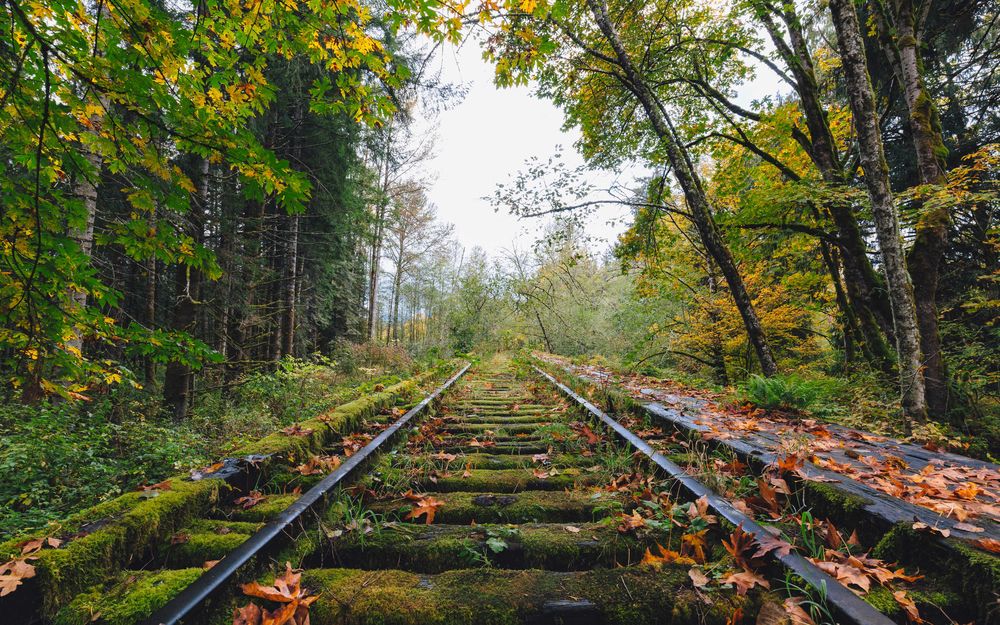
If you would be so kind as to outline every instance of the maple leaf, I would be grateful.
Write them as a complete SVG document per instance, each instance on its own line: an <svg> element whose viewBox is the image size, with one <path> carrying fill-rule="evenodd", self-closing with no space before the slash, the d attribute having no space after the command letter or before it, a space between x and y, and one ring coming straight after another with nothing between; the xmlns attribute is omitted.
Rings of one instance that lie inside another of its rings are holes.
<svg viewBox="0 0 1000 625"><path fill-rule="evenodd" d="M706 559L704 550L707 545L707 541L705 535L708 529L686 534L681 537L682 549L682 553L686 555L691 555L696 562L700 563L704 563Z"/></svg>
<svg viewBox="0 0 1000 625"><path fill-rule="evenodd" d="M637 529L645 526L645 520L639 513L636 509L630 516L623 513L619 516L619 523L617 530L621 533L626 533L635 531Z"/></svg>
<svg viewBox="0 0 1000 625"><path fill-rule="evenodd" d="M656 544L658 555L654 554L648 547L640 564L650 565L657 569L661 568L663 564L678 563L676 564L692 565L696 563L688 557L682 556L680 553L664 548L661 544Z"/></svg>
<svg viewBox="0 0 1000 625"><path fill-rule="evenodd" d="M535 478L542 479L546 479L550 476L550 472L544 470L539 468L534 468L532 473Z"/></svg>
<svg viewBox="0 0 1000 625"><path fill-rule="evenodd" d="M244 509L249 509L257 505L266 499L266 496L261 491L253 490L247 495L235 499L233 503L240 506Z"/></svg>
<svg viewBox="0 0 1000 625"><path fill-rule="evenodd" d="M692 520L700 518L710 525L717 522L717 517L709 513L710 504L707 496L703 496L690 504L687 513Z"/></svg>
<svg viewBox="0 0 1000 625"><path fill-rule="evenodd" d="M4 597L15 591L18 586L20 586L23 580L34 577L36 573L35 567L27 562L26 559L16 559L0 565L0 597Z"/></svg>
<svg viewBox="0 0 1000 625"><path fill-rule="evenodd" d="M758 585L768 590L770 585L767 579L749 570L745 570L732 573L720 580L724 584L732 584L736 589L738 595L742 596L746 594L749 590Z"/></svg>
<svg viewBox="0 0 1000 625"><path fill-rule="evenodd" d="M319 597L311 594L301 587L301 572L293 570L290 563L286 562L286 571L277 577L271 586L265 586L255 581L242 586L243 594L283 604L271 613L264 610L254 610L247 605L234 613L234 625L309 625L309 606ZM259 621L247 620L256 617Z"/></svg>
<svg viewBox="0 0 1000 625"><path fill-rule="evenodd" d="M414 502L414 506L404 518L407 520L415 520L422 516L425 516L425 524L432 524L437 509L444 505L444 502L429 496L413 494L411 490L405 496L409 499Z"/></svg>
<svg viewBox="0 0 1000 625"><path fill-rule="evenodd" d="M254 603L250 603L240 608L235 609L233 616L233 625L261 625L265 611Z"/></svg>
<svg viewBox="0 0 1000 625"><path fill-rule="evenodd" d="M749 551L755 542L754 535L743 530L742 523L730 534L728 541L724 538L722 542L724 547L734 558L737 564L744 568L750 569L750 562L751 557Z"/></svg>
<svg viewBox="0 0 1000 625"><path fill-rule="evenodd" d="M752 557L757 558L763 557L769 553L774 552L775 556L779 557L790 554L794 547L788 542L779 538L767 535L757 540L758 547Z"/></svg>
<svg viewBox="0 0 1000 625"><path fill-rule="evenodd" d="M165 480L159 483L148 485L140 485L137 490L142 491L167 490L171 490L171 485L169 480Z"/></svg>
<svg viewBox="0 0 1000 625"><path fill-rule="evenodd" d="M893 596L896 601L905 612L908 620L913 623L922 623L926 622L920 617L919 611L913 599L908 596L905 590L893 591Z"/></svg>
<svg viewBox="0 0 1000 625"><path fill-rule="evenodd" d="M539 453L532 456L532 461L535 462L544 464L550 462L550 456L546 453Z"/></svg>
<svg viewBox="0 0 1000 625"><path fill-rule="evenodd" d="M815 621L811 617L800 605L806 600L800 597L790 597L785 599L782 606L792 625L815 625Z"/></svg>
<svg viewBox="0 0 1000 625"><path fill-rule="evenodd" d="M439 452L432 455L431 458L437 460L441 460L447 463L449 463L457 459L457 455L443 452Z"/></svg>
<svg viewBox="0 0 1000 625"><path fill-rule="evenodd" d="M955 490L954 494L964 500L973 500L985 491L978 486L978 485L972 482L966 482L963 486Z"/></svg>
<svg viewBox="0 0 1000 625"><path fill-rule="evenodd" d="M331 472L340 466L341 462L340 458L334 454L329 456L312 456L307 462L296 467L295 471L305 476L324 474Z"/></svg>
<svg viewBox="0 0 1000 625"><path fill-rule="evenodd" d="M804 464L804 460L795 453L790 453L776 460L776 465L779 471L784 472L794 472Z"/></svg>

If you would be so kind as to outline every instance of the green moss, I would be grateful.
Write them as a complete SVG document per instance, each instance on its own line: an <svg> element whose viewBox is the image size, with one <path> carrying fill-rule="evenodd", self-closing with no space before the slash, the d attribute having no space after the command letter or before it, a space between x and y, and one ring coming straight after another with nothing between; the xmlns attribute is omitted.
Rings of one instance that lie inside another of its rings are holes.
<svg viewBox="0 0 1000 625"><path fill-rule="evenodd" d="M169 542L163 546L160 553L164 554L164 559L171 567L185 566L198 567L209 561L220 559L250 538L250 534L232 532L224 534L214 533L202 533L186 534L186 540Z"/></svg>
<svg viewBox="0 0 1000 625"><path fill-rule="evenodd" d="M112 583L96 587L78 596L67 606L60 611L53 621L54 625L133 625L148 617L201 575L205 569L191 568L152 573L144 572L130 572L121 576Z"/></svg>
<svg viewBox="0 0 1000 625"><path fill-rule="evenodd" d="M639 562L646 548L656 541L669 546L667 538L650 536L643 540L619 534L613 524L595 523L581 523L574 534L561 524L525 524L514 527L486 524L474 526L401 524L385 527L371 534L348 533L321 548L321 553L310 555L309 562L334 562L341 566L364 568L396 568L427 573L436 573L464 566L481 566L485 557L493 566L512 569L539 568L550 570L585 570L597 567L610 567ZM503 539L504 546L501 550L490 549L485 542L492 537Z"/></svg>
<svg viewBox="0 0 1000 625"><path fill-rule="evenodd" d="M426 576L396 571L385 571L374 577L370 572L347 569L309 571L303 576L304 583L322 594L310 613L315 625L342 623L349 613L352 624L445 625L474 622L481 625L516 624L554 618L545 612L548 601L590 601L609 624L666 623L681 625L688 623L723 623L733 610L750 602L732 595L707 607L690 588L686 567L666 568L659 572L647 569L620 569L570 573L559 573L544 571L461 570Z"/></svg>
<svg viewBox="0 0 1000 625"><path fill-rule="evenodd" d="M929 588L947 588L962 598L953 603L955 609L949 611L949 616L960 621L971 620L986 621L990 618L989 613L990 606L994 604L996 588L1000 588L1000 558L973 548L958 540L928 540L926 535L914 531L908 523L901 523L885 534L872 551L872 556L891 562L895 561L906 567L908 573L919 572L928 577L924 582Z"/></svg>
<svg viewBox="0 0 1000 625"><path fill-rule="evenodd" d="M616 495L603 495L598 498L582 492L557 492L528 491L516 494L481 494L462 492L431 494L444 504L436 510L435 523L466 524L474 521L480 523L574 522L584 522L608 516L616 506L621 507L622 499ZM392 502L375 503L370 507L377 512L403 516L410 510L410 504L405 499Z"/></svg>
<svg viewBox="0 0 1000 625"><path fill-rule="evenodd" d="M190 520L217 500L220 483L216 479L192 482L175 479L170 481L171 488L152 498L143 498L137 493L130 493L122 497L123 502L132 501L132 507L122 511L118 518L109 520L108 524L85 536L72 540L59 549L42 551L34 564L44 612L51 615L81 590L105 579L115 571L121 568L135 556L160 543L164 538L177 532Z"/></svg>
<svg viewBox="0 0 1000 625"><path fill-rule="evenodd" d="M479 492L512 493L533 490L564 490L594 484L596 480L594 473L582 473L578 468L565 468L558 474L542 479L535 476L529 468L518 469L483 470L471 469L468 477L463 477L465 471L456 469L450 477L439 477L435 484L428 479L418 480L417 484L425 489L431 489L443 492Z"/></svg>
<svg viewBox="0 0 1000 625"><path fill-rule="evenodd" d="M228 520L252 522L265 522L276 516L287 508L298 499L301 495L291 494L265 495L265 499L256 505L248 509L244 509L238 508L231 511L226 511L226 517Z"/></svg>

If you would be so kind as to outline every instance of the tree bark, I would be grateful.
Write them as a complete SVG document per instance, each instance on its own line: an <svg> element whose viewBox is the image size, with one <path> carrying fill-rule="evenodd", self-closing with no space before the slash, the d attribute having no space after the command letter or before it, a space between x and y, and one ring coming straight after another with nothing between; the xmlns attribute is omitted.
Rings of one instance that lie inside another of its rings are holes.
<svg viewBox="0 0 1000 625"><path fill-rule="evenodd" d="M912 287L905 265L897 215L889 182L889 175L882 142L857 14L851 0L830 0L830 6L837 35L853 119L858 138L858 147L884 265L892 309L898 356L902 408L908 418L925 419L927 415L923 374L921 367L920 342Z"/></svg>
<svg viewBox="0 0 1000 625"><path fill-rule="evenodd" d="M765 334L735 262L718 229L711 212L711 207L697 174L665 111L660 105L654 93L638 72L611 22L604 0L586 0L600 30L614 52L617 63L624 73L624 85L638 100L658 137L663 143L675 175L684 193L693 221L707 250L725 278L731 294L743 320L749 342L753 347L764 375L771 376L777 373L778 369Z"/></svg>
<svg viewBox="0 0 1000 625"><path fill-rule="evenodd" d="M936 302L941 263L948 244L951 215L946 205L922 211L916 225L916 237L907 259L914 290L924 366L926 400L929 409L934 416L943 417L949 408L949 390L947 369L942 354ZM895 46L898 59L899 77L909 114L909 120L920 182L925 185L939 185L945 182L945 156L947 152L943 140L940 119L923 79L922 62L912 0L895 0Z"/></svg>
<svg viewBox="0 0 1000 625"><path fill-rule="evenodd" d="M889 374L893 372L894 360L886 339L893 337L891 310L887 298L881 295L883 286L867 255L867 245L851 205L845 202L834 202L825 206L836 227L844 272L843 276L849 302L861 335L863 350L871 364ZM795 136L817 168L826 183L834 185L846 184L848 176L837 148L826 111L822 103L811 54L801 27L801 21L793 4L783 5L780 12L791 42L787 44L771 15L772 5L762 2L757 6L758 18L765 26L773 43L792 74L809 137L798 132Z"/></svg>

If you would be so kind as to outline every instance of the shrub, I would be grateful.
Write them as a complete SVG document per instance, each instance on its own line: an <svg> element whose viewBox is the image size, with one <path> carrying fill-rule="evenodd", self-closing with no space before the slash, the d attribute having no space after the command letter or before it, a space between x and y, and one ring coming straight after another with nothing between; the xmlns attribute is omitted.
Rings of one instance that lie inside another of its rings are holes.
<svg viewBox="0 0 1000 625"><path fill-rule="evenodd" d="M805 378L795 375L765 377L758 375L753 375L741 385L740 395L743 400L763 409L802 412L808 411L821 412L828 410L835 401L835 396L841 388L837 380L825 378Z"/></svg>

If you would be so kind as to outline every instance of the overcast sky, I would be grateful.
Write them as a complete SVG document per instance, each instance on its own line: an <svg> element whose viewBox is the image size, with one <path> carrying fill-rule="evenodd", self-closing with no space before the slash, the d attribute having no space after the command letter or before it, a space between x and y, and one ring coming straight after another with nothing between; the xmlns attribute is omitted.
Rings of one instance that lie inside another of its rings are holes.
<svg viewBox="0 0 1000 625"><path fill-rule="evenodd" d="M423 167L432 177L429 199L438 206L440 220L455 224L455 237L468 249L478 245L494 256L515 244L522 249L527 248L543 229L549 218L518 219L505 211L498 213L484 197L492 195L497 184L507 182L518 172L529 157L549 158L562 144L565 164L572 167L584 162L571 146L580 134L576 130L562 132L563 114L549 101L532 97L530 87L499 89L492 82L493 70L491 65L482 59L480 47L473 41L468 41L462 48L448 47L439 54L437 62L444 81L465 85L468 91L461 103L438 114L435 157ZM626 208L602 209L588 219L587 233L610 243L624 226L610 226L607 221L626 216Z"/></svg>
<svg viewBox="0 0 1000 625"><path fill-rule="evenodd" d="M481 247L493 255L516 244L521 249L529 247L551 218L518 219L506 212L497 213L484 196L491 196L497 184L509 181L532 155L545 161L562 144L565 164L571 168L584 162L572 147L579 135L579 130L562 131L563 113L549 101L533 97L530 87L499 89L492 84L493 67L483 59L479 45L470 39L460 48L446 47L436 57L444 81L465 85L468 91L461 103L439 114L437 120L436 156L424 166L431 179L429 199L438 206L440 219L454 224L456 237L466 248ZM587 221L587 234L605 241L605 249L626 226L627 208L609 206L596 211ZM778 79L767 70L759 71L757 79L734 98L744 104L780 89ZM607 188L614 180L620 185L629 185L638 172L594 173L595 184Z"/></svg>

